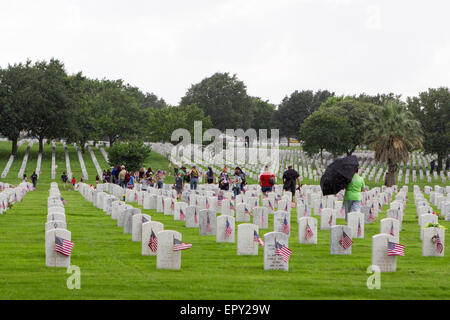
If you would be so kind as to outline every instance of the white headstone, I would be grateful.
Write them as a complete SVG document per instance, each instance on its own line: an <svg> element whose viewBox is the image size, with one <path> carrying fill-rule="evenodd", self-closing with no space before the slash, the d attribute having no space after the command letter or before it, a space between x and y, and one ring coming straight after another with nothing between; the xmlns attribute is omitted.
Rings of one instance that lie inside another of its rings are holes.
<svg viewBox="0 0 450 320"><path fill-rule="evenodd" d="M222 215L218 217L217 218L216 240L216 242L229 242L234 243L235 241L235 221L234 217L226 215ZM229 228L230 232L228 234L227 232L227 228Z"/></svg>
<svg viewBox="0 0 450 320"><path fill-rule="evenodd" d="M141 240L142 248L142 255L151 255L155 256L156 252L151 251L150 247L149 246L150 237L152 232L152 230L156 236L160 231L164 230L164 226L162 223L155 221L148 221L150 222L143 223L142 226L142 242Z"/></svg>
<svg viewBox="0 0 450 320"><path fill-rule="evenodd" d="M289 248L288 240L288 236L286 234L278 232L269 232L264 235L264 270L282 270L289 271L289 262L283 260L282 256L275 254L276 249L275 244L276 242Z"/></svg>
<svg viewBox="0 0 450 320"><path fill-rule="evenodd" d="M298 228L298 242L302 244L317 244L317 219L312 217L306 216L307 217L302 217L299 219ZM307 237L307 227L309 227L312 233L312 235Z"/></svg>
<svg viewBox="0 0 450 320"><path fill-rule="evenodd" d="M345 255L351 255L352 250L352 246L349 246L346 250L340 242L344 235L344 232L351 240L352 231L350 227L341 225L337 225L332 227L331 226L330 237L330 254Z"/></svg>
<svg viewBox="0 0 450 320"><path fill-rule="evenodd" d="M372 265L379 267L381 272L396 272L396 256L388 256L388 242L395 242L395 238L388 234L383 233L381 234L377 234L372 237Z"/></svg>
<svg viewBox="0 0 450 320"><path fill-rule="evenodd" d="M173 251L174 243L174 239L182 241L182 236L179 232L171 230L164 230L166 231L161 231L156 234L158 239L157 256L157 263L156 265L157 269L181 269L181 251Z"/></svg>
<svg viewBox="0 0 450 320"><path fill-rule="evenodd" d="M259 242L254 242L254 232L259 233L259 229L256 225L248 223L244 223L239 225L238 224L237 239L237 255L258 255L258 250Z"/></svg>

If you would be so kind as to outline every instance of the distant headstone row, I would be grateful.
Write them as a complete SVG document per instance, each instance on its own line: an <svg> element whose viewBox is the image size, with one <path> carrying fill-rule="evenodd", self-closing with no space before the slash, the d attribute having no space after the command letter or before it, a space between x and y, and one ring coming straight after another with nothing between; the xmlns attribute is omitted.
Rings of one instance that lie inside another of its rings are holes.
<svg viewBox="0 0 450 320"><path fill-rule="evenodd" d="M34 190L33 185L28 182L22 182L16 187L6 183L0 182L0 215L2 215L12 206L17 202L21 202L26 194L30 191Z"/></svg>

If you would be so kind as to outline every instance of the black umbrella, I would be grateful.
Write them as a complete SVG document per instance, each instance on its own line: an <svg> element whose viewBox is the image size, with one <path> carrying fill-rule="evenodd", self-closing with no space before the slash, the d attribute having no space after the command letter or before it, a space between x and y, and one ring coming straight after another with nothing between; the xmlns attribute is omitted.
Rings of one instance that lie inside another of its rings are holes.
<svg viewBox="0 0 450 320"><path fill-rule="evenodd" d="M322 190L323 195L328 195L337 194L341 190L345 188L351 181L355 173L359 166L359 164L356 156L346 156L348 157L339 158L329 165L322 176L320 181L320 185Z"/></svg>

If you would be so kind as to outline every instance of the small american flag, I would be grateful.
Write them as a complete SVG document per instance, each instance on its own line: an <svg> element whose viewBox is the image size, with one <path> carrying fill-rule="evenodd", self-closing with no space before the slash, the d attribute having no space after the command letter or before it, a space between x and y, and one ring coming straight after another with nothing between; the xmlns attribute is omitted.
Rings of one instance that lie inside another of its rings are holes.
<svg viewBox="0 0 450 320"><path fill-rule="evenodd" d="M289 234L290 230L290 226L289 225L286 217L285 216L283 223L283 233L288 234Z"/></svg>
<svg viewBox="0 0 450 320"><path fill-rule="evenodd" d="M370 222L374 222L375 220L375 218L372 211L373 207L373 204L369 211L369 220Z"/></svg>
<svg viewBox="0 0 450 320"><path fill-rule="evenodd" d="M67 201L63 198L61 196L61 200L64 205L67 204Z"/></svg>
<svg viewBox="0 0 450 320"><path fill-rule="evenodd" d="M319 210L319 215L322 211L323 209L323 205L321 201L320 203Z"/></svg>
<svg viewBox="0 0 450 320"><path fill-rule="evenodd" d="M152 229L150 239L148 245L152 252L156 252L157 250L157 245L158 241L156 236Z"/></svg>
<svg viewBox="0 0 450 320"><path fill-rule="evenodd" d="M350 237L344 232L339 242L344 249L348 249L352 244L353 243Z"/></svg>
<svg viewBox="0 0 450 320"><path fill-rule="evenodd" d="M174 210L174 202L172 199L171 206L171 210Z"/></svg>
<svg viewBox="0 0 450 320"><path fill-rule="evenodd" d="M210 221L209 214L207 214L207 221L206 230L207 232L211 232L212 230L211 222Z"/></svg>
<svg viewBox="0 0 450 320"><path fill-rule="evenodd" d="M258 200L255 200L255 206L253 207L258 207Z"/></svg>
<svg viewBox="0 0 450 320"><path fill-rule="evenodd" d="M261 246L264 246L264 242L263 241L260 237L256 231L255 229L254 231L254 236L253 240L254 242L258 242Z"/></svg>
<svg viewBox="0 0 450 320"><path fill-rule="evenodd" d="M186 217L182 208L180 208L180 220L183 221L184 221Z"/></svg>
<svg viewBox="0 0 450 320"><path fill-rule="evenodd" d="M404 256L404 245L399 244L392 242L388 242L388 256L392 256L399 255Z"/></svg>
<svg viewBox="0 0 450 320"><path fill-rule="evenodd" d="M391 236L395 236L393 223L392 222L390 233Z"/></svg>
<svg viewBox="0 0 450 320"><path fill-rule="evenodd" d="M135 191L134 197L134 201L137 201L138 199L138 195Z"/></svg>
<svg viewBox="0 0 450 320"><path fill-rule="evenodd" d="M225 236L227 238L231 235L232 231L231 225L230 224L228 220L228 218L226 221Z"/></svg>
<svg viewBox="0 0 450 320"><path fill-rule="evenodd" d="M230 200L230 210L236 211L235 210L235 208L232 202Z"/></svg>
<svg viewBox="0 0 450 320"><path fill-rule="evenodd" d="M443 244L438 234L436 236L436 251L439 255L440 254L443 252Z"/></svg>
<svg viewBox="0 0 450 320"><path fill-rule="evenodd" d="M358 222L357 236L358 238L361 237L362 233L362 227L361 229L360 219Z"/></svg>
<svg viewBox="0 0 450 320"><path fill-rule="evenodd" d="M345 211L344 207L341 207L340 214L341 212L341 216L345 216Z"/></svg>
<svg viewBox="0 0 450 320"><path fill-rule="evenodd" d="M284 262L288 262L289 259L292 252L291 250L284 245L281 244L275 240L275 254L278 255L282 256Z"/></svg>
<svg viewBox="0 0 450 320"><path fill-rule="evenodd" d="M307 216L307 206L305 203L304 210L304 216Z"/></svg>
<svg viewBox="0 0 450 320"><path fill-rule="evenodd" d="M206 209L209 209L210 207L210 205L208 199L206 199Z"/></svg>
<svg viewBox="0 0 450 320"><path fill-rule="evenodd" d="M274 208L269 198L268 203L269 201L269 206L273 212Z"/></svg>
<svg viewBox="0 0 450 320"><path fill-rule="evenodd" d="M74 243L70 241L57 236L55 236L55 251L62 254L66 256L70 256L71 254L72 249L74 245Z"/></svg>
<svg viewBox="0 0 450 320"><path fill-rule="evenodd" d="M332 226L333 220L333 216L334 215L330 214L330 217L328 222L329 226Z"/></svg>
<svg viewBox="0 0 450 320"><path fill-rule="evenodd" d="M194 216L194 221L196 225L199 223L197 211L196 213L195 211Z"/></svg>
<svg viewBox="0 0 450 320"><path fill-rule="evenodd" d="M308 223L307 223L306 227L305 238L307 240L313 236L314 234Z"/></svg>
<svg viewBox="0 0 450 320"><path fill-rule="evenodd" d="M148 219L146 217L142 216L142 223L144 223L148 222Z"/></svg>
<svg viewBox="0 0 450 320"><path fill-rule="evenodd" d="M165 210L164 207L165 207L164 202L165 202L163 198L162 201L162 206L163 212Z"/></svg>
<svg viewBox="0 0 450 320"><path fill-rule="evenodd" d="M185 243L175 238L174 237L173 244L173 251L178 251L190 249L192 246L193 245L189 243Z"/></svg>

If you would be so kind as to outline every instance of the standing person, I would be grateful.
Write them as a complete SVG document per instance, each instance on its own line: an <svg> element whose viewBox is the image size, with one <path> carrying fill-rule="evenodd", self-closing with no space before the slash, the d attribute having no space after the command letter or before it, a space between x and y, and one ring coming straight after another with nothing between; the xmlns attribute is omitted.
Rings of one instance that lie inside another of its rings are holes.
<svg viewBox="0 0 450 320"><path fill-rule="evenodd" d="M210 184L215 183L214 174L214 172L213 172L211 167L208 167L208 170L206 174L207 183Z"/></svg>
<svg viewBox="0 0 450 320"><path fill-rule="evenodd" d="M98 185L100 183L100 179L98 175L96 175L96 184Z"/></svg>
<svg viewBox="0 0 450 320"><path fill-rule="evenodd" d="M266 197L267 193L268 192L272 192L272 188L275 183L275 175L268 171L269 169L267 165L266 165L264 169L265 170L261 175L259 180L261 188L261 190Z"/></svg>
<svg viewBox="0 0 450 320"><path fill-rule="evenodd" d="M358 174L359 168L358 168L351 181L345 189L344 199L345 217L345 221L347 221L347 217L349 212L360 212L361 202L361 193L365 186L364 179Z"/></svg>
<svg viewBox="0 0 450 320"><path fill-rule="evenodd" d="M145 168L143 167L141 167L139 171L139 180L142 180L145 174Z"/></svg>
<svg viewBox="0 0 450 320"><path fill-rule="evenodd" d="M294 201L295 197L296 183L297 181L300 188L301 185L300 176L298 172L294 169L293 169L292 165L289 165L287 170L284 173L282 178L283 180L283 189L286 191L290 191L292 194L292 198Z"/></svg>
<svg viewBox="0 0 450 320"><path fill-rule="evenodd" d="M119 185L123 188L127 187L126 186L125 182L125 178L127 173L123 164L120 168L120 172L118 174L118 180L117 180ZM117 175L117 170L116 173Z"/></svg>
<svg viewBox="0 0 450 320"><path fill-rule="evenodd" d="M108 169L106 173L106 175L105 179L107 183L110 183L111 182L111 178L112 174L110 170Z"/></svg>
<svg viewBox="0 0 450 320"><path fill-rule="evenodd" d="M33 184L33 188L36 188L37 182L38 177L35 171L34 171L30 178L31 178L31 180Z"/></svg>
<svg viewBox="0 0 450 320"><path fill-rule="evenodd" d="M239 167L236 167L235 169L235 173L233 174L232 185L232 190L235 197L241 192L241 186L242 180L241 175L241 171Z"/></svg>
<svg viewBox="0 0 450 320"><path fill-rule="evenodd" d="M181 178L181 173L178 173L175 179L175 189L177 194L177 198L178 200L181 199L182 189L183 191L184 183L182 176Z"/></svg>
<svg viewBox="0 0 450 320"><path fill-rule="evenodd" d="M246 176L244 172L243 172L241 168L239 168L240 174L240 176L242 180L240 188L241 191L244 192L244 187L246 184Z"/></svg>
<svg viewBox="0 0 450 320"><path fill-rule="evenodd" d="M133 175L130 175L129 178L127 185L128 189L132 189L134 188L135 178Z"/></svg>
<svg viewBox="0 0 450 320"><path fill-rule="evenodd" d="M197 171L195 164L191 169L189 173L191 179L190 180L190 189L193 190L197 190L197 189L199 174L198 169Z"/></svg>
<svg viewBox="0 0 450 320"><path fill-rule="evenodd" d="M115 183L116 183L116 169L117 171L116 167L113 167L112 171L111 172L112 181L110 182Z"/></svg>
<svg viewBox="0 0 450 320"><path fill-rule="evenodd" d="M74 176L72 178L72 184L75 191L75 188L76 180Z"/></svg>
<svg viewBox="0 0 450 320"><path fill-rule="evenodd" d="M66 189L66 183L68 179L68 177L64 171L62 175L61 174L61 179L64 186L64 189Z"/></svg>
<svg viewBox="0 0 450 320"><path fill-rule="evenodd" d="M178 174L179 170L178 165L175 164L174 169L174 175L175 177L179 175Z"/></svg>
<svg viewBox="0 0 450 320"><path fill-rule="evenodd" d="M430 174L432 174L434 170L435 166L435 162L433 159L430 163Z"/></svg>
<svg viewBox="0 0 450 320"><path fill-rule="evenodd" d="M27 182L27 176L25 173L23 176L23 182Z"/></svg>
<svg viewBox="0 0 450 320"><path fill-rule="evenodd" d="M156 174L156 178L157 184L158 189L162 189L164 185L165 175L166 173L162 170L158 170Z"/></svg>
<svg viewBox="0 0 450 320"><path fill-rule="evenodd" d="M146 174L144 172L144 174L140 180L142 185L141 188L142 191L147 191L148 187L148 182Z"/></svg>
<svg viewBox="0 0 450 320"><path fill-rule="evenodd" d="M80 181L82 184L84 181L83 176L81 176Z"/></svg>
<svg viewBox="0 0 450 320"><path fill-rule="evenodd" d="M102 177L102 182L105 183L106 183L106 174L107 176L106 170L103 170Z"/></svg>
<svg viewBox="0 0 450 320"><path fill-rule="evenodd" d="M224 167L222 171L219 176L219 187L221 190L225 190L227 191L229 190L230 178L227 172L227 167Z"/></svg>
<svg viewBox="0 0 450 320"><path fill-rule="evenodd" d="M120 178L119 176L122 171L124 168L123 164L122 166L117 165L119 166L116 167L115 178L116 182L115 183L119 185L120 185ZM123 173L123 180L125 176Z"/></svg>

